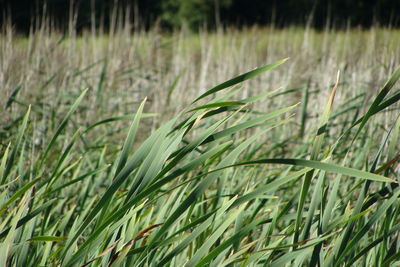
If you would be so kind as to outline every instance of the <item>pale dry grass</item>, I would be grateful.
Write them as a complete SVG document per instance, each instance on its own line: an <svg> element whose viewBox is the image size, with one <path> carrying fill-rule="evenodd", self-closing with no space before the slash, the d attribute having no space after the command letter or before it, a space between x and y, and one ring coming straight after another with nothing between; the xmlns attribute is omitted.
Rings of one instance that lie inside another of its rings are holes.
<svg viewBox="0 0 400 267"><path fill-rule="evenodd" d="M53 107L60 104L54 99L60 99L66 95L75 94L84 87L92 88L92 99L87 104L91 110L101 108L106 115L116 115L133 111L132 103L136 103L146 96L150 98L152 105L149 109L157 113L174 112L211 87L229 78L264 64L288 57L290 58L285 67L244 84L243 96L252 95L262 91L274 89L282 86L286 89L307 86L310 91L319 90L319 93L311 98L310 106L320 111L328 92L336 76L337 71L341 69L341 85L338 90L337 99L341 102L361 92L374 94L382 83L400 62L400 31L387 29L375 28L369 30L353 29L346 31L327 30L320 32L311 29L293 28L282 29L262 28L253 28L244 31L230 30L214 33L202 32L198 35L181 32L169 34L161 34L157 31L131 33L123 29L113 34L94 36L88 31L71 38L45 29L34 33L27 37L15 36L9 29L0 37L0 81L2 85L1 112L7 114L8 120L10 115L4 108L6 102L16 88L21 87L16 99L23 101L36 102ZM169 103L167 103L168 92L173 87ZM301 101L298 93L294 101ZM288 101L287 97L280 101ZM14 109L19 107L14 104Z"/></svg>

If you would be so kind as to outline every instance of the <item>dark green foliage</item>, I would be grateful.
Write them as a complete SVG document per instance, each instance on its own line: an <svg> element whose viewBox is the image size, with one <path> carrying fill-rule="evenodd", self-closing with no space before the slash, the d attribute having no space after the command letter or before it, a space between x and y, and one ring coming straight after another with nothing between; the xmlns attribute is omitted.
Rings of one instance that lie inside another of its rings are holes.
<svg viewBox="0 0 400 267"><path fill-rule="evenodd" d="M158 20L165 29L185 27L196 30L205 26L213 28L219 24L241 26L262 25L273 24L277 26L300 25L306 25L322 28L328 25L341 27L352 26L358 26L369 27L374 24L400 26L400 1L386 0L339 0L335 1L315 0L297 0L277 1L255 0L251 1L245 0L118 0L114 1L108 0L88 0L84 1L62 0L20 0L16 1L0 1L1 10L9 10L14 26L23 31L28 31L31 26L37 27L45 10L59 28L65 30L70 22L70 11L77 15L76 25L78 29L89 28L94 24L98 27L102 25L107 27L113 23L114 14L126 18L128 9L131 21L135 20L140 22L142 26L152 27ZM4 21L4 12L0 12L0 19Z"/></svg>

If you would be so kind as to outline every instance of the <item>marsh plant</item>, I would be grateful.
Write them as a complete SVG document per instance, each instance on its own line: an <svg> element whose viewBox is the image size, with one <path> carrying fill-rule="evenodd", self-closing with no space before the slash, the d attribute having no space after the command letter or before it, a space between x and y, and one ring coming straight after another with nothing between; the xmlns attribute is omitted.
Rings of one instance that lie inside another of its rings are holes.
<svg viewBox="0 0 400 267"><path fill-rule="evenodd" d="M289 87L292 82L281 78L302 71L294 60L306 61L309 45L321 47L323 56L329 49L331 55L345 55L351 48L330 46L331 33L302 32L296 35L323 42L311 44L305 39L297 43L304 47L302 58L282 59L255 69L214 86L208 84L236 71L235 62L245 61L246 47L240 45L246 32L215 37L204 34L201 41L211 37L210 47L200 44L201 68L184 61L198 41L179 32L161 40L156 33L138 33L125 51L112 46L127 45L106 39L127 40L128 33L122 29L112 36L72 37L66 40L54 33L46 35L46 28L26 39L15 40L12 33L2 35L2 81L7 89L2 97L0 174L0 265L5 266L352 266L397 266L399 257L400 209L398 179L398 149L400 124L398 102L400 94L395 82L400 78L400 69L394 70L399 54L393 54L393 61L369 72L375 74L375 84L368 83L368 89L350 90L364 74L358 72L356 81L350 79L349 69L358 65L350 61L341 74L331 73L325 88L313 78L322 75L325 80L324 68L315 69L311 80L298 77L301 87ZM220 49L232 40L239 41L226 49L232 51L241 51L237 57L215 59L213 49ZM158 54L168 42L176 42L177 53ZM101 50L107 56L84 67L78 65L99 56ZM124 69L130 58L135 58L142 67ZM267 43L279 43L282 32L277 32ZM375 33L356 32L362 36L386 35L385 30ZM188 90L196 69L200 79ZM398 47L389 44L382 49L398 52ZM135 57L136 51L147 51L148 55ZM340 33L345 43L350 33ZM125 52L127 62L117 62ZM321 62L335 61L327 56ZM358 64L372 59L362 57ZM209 74L210 67L220 73ZM155 83L163 86L149 90ZM19 70L27 75L18 78ZM282 87L270 88L280 82Z"/></svg>

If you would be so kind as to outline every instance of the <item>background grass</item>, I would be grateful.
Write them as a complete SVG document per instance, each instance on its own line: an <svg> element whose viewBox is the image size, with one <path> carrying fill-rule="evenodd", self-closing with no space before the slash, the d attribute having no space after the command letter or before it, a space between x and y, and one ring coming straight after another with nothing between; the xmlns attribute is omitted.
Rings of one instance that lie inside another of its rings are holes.
<svg viewBox="0 0 400 267"><path fill-rule="evenodd" d="M399 93L400 34L398 30L380 28L318 31L299 28L253 28L241 31L230 30L192 34L181 31L163 35L157 29L132 34L129 28L121 24L112 32L84 33L78 36L73 30L64 36L47 25L25 37L15 35L10 27L6 27L0 37L1 112L0 125L0 212L1 264L13 266L83 266L288 266L398 266L399 197L398 180Z"/></svg>

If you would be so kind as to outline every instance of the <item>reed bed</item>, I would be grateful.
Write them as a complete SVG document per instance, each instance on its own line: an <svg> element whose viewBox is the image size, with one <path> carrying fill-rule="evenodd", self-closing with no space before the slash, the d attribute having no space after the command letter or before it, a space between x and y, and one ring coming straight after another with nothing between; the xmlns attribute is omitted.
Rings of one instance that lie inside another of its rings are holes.
<svg viewBox="0 0 400 267"><path fill-rule="evenodd" d="M5 27L0 38L0 78L1 84L0 117L0 265L5 266L362 266L399 266L400 193L398 175L400 116L399 118L400 34L398 30L381 28L315 31L307 28L253 28L242 30L228 29L195 34L182 31L163 33L157 29L132 32L128 26L120 26L109 32L98 31L62 34L45 25L25 37L16 35L10 27Z"/></svg>

